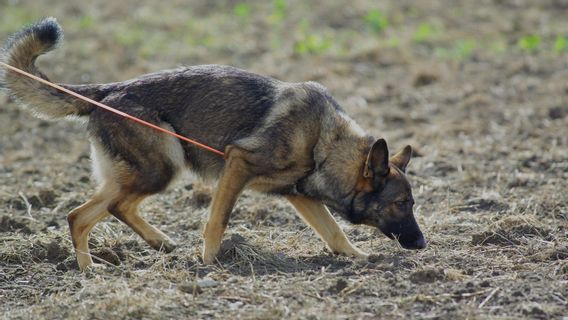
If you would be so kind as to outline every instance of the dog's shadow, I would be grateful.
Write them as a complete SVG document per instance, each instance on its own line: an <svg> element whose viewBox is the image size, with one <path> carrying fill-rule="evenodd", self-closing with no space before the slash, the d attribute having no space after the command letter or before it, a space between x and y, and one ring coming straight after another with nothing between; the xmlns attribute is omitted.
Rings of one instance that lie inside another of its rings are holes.
<svg viewBox="0 0 568 320"><path fill-rule="evenodd" d="M323 265L330 271L337 270L349 267L353 263L349 260L332 254L323 254L315 256L292 258L283 253L274 252L265 250L254 245L238 234L233 234L230 239L223 241L218 259L226 271L233 274L242 276L298 273L319 271Z"/></svg>

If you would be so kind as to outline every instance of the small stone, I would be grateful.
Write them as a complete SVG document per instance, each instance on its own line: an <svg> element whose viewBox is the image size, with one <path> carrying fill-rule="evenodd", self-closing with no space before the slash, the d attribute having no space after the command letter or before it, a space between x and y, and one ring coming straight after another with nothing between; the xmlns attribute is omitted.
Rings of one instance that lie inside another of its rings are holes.
<svg viewBox="0 0 568 320"><path fill-rule="evenodd" d="M339 293L343 290L348 287L348 283L345 279L341 278L339 278L336 282L335 284L328 288L328 292L333 294L337 294Z"/></svg>
<svg viewBox="0 0 568 320"><path fill-rule="evenodd" d="M413 86L416 87L420 87L429 85L434 83L440 80L440 76L437 74L430 71L427 71L423 70L415 75L413 82Z"/></svg>
<svg viewBox="0 0 568 320"><path fill-rule="evenodd" d="M197 281L197 285L202 288L209 288L216 287L218 284L218 282L210 278L206 277Z"/></svg>
<svg viewBox="0 0 568 320"><path fill-rule="evenodd" d="M568 107L560 106L557 106L549 108L548 112L549 118L554 120L559 119L561 119L568 115Z"/></svg>
<svg viewBox="0 0 568 320"><path fill-rule="evenodd" d="M232 310L236 310L240 308L242 305L243 307L243 302L239 301L234 302L229 304L229 309Z"/></svg>
<svg viewBox="0 0 568 320"><path fill-rule="evenodd" d="M108 248L102 248L94 251L93 250L92 255L97 258L105 261L115 266L119 266L121 263L119 256L112 250ZM96 258L94 262L98 262Z"/></svg>
<svg viewBox="0 0 568 320"><path fill-rule="evenodd" d="M385 259L383 255L370 254L367 259L370 263L378 263Z"/></svg>
<svg viewBox="0 0 568 320"><path fill-rule="evenodd" d="M186 282L179 285L178 284L178 289L183 292L185 293L197 295L195 294L201 294L203 291L201 287L195 282L191 281L193 282Z"/></svg>
<svg viewBox="0 0 568 320"><path fill-rule="evenodd" d="M446 279L443 270L434 269L426 268L427 269L418 270L413 272L409 277L410 281L414 283L431 283Z"/></svg>

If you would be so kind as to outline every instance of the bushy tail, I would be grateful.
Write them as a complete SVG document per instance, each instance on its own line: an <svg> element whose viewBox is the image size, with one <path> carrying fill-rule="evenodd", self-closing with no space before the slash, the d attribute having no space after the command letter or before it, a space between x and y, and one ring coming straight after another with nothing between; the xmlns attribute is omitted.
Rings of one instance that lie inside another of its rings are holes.
<svg viewBox="0 0 568 320"><path fill-rule="evenodd" d="M67 116L79 116L88 115L94 107L89 104L65 94L55 89L6 69L0 65L0 88L7 89L9 93L24 105L33 111L38 117L49 119L59 118ZM48 79L34 64L37 57L54 49L63 39L63 30L54 18L50 17L24 28L10 37L0 51L0 61L45 79ZM67 86L75 89L81 86Z"/></svg>

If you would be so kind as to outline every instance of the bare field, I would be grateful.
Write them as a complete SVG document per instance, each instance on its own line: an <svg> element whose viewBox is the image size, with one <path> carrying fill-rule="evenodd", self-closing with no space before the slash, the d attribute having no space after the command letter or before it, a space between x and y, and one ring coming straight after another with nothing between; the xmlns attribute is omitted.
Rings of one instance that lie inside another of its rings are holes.
<svg viewBox="0 0 568 320"><path fill-rule="evenodd" d="M160 3L153 1L0 1L0 41L24 25L46 16L56 16L66 31L64 46L38 60L38 65L55 82L75 83L120 81L144 73L181 65L228 64L291 82L312 80L324 84L362 128L389 141L392 150L411 144L418 153L409 166L409 175L417 205L414 213L430 245L425 251L407 251L369 227L343 225L353 243L373 255L365 262L331 254L285 200L246 192L236 205L217 266L205 266L200 262L201 230L214 187L188 177L142 205L143 215L180 245L170 255L154 251L123 224L110 218L98 224L91 236L91 248L104 267L82 274L77 270L66 221L66 213L89 198L95 187L90 174L89 151L84 124L73 122L49 122L36 119L4 95L0 95L0 316L6 319L168 319L172 318L275 319L424 319L561 319L568 316L568 49L568 2L560 0L410 1L171 1Z"/></svg>

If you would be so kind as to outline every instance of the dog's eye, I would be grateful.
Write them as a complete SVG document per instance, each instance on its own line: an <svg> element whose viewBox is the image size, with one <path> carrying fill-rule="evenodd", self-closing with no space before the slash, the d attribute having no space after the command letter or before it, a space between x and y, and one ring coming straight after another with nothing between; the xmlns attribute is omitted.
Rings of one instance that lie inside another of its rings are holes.
<svg viewBox="0 0 568 320"><path fill-rule="evenodd" d="M412 202L409 200L404 200L400 201L396 201L395 204L396 205L402 210L405 210L411 207L412 206Z"/></svg>

